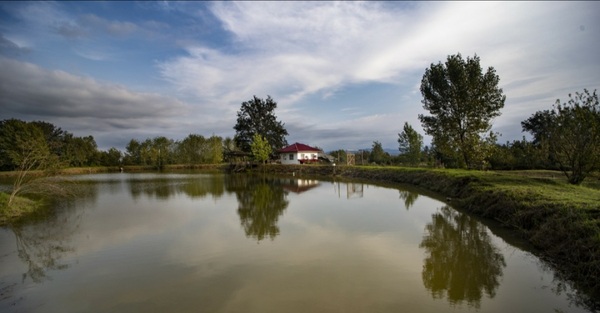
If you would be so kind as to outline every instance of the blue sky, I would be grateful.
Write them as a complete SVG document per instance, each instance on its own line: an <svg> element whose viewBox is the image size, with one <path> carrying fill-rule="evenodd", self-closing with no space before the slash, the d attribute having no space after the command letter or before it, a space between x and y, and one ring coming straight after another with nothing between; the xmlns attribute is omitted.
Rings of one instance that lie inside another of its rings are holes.
<svg viewBox="0 0 600 313"><path fill-rule="evenodd" d="M483 68L494 66L507 99L501 116L494 120L493 130L501 133L500 143L522 138L520 122L539 110L550 109L557 99L566 100L569 93L600 88L600 2L226 2L0 2L0 119L45 120L78 136L93 135L100 149L115 147L123 151L129 139L141 140L158 136L180 140L191 134L232 136L240 104L255 95L261 98L271 95L278 105L275 113L289 131L288 143L300 142L329 150L368 148L376 139L387 149L397 149L398 134L406 121L424 135L417 115L427 113L422 107L419 87L423 73L431 64L445 61L448 55L461 53L464 58L478 54Z"/></svg>

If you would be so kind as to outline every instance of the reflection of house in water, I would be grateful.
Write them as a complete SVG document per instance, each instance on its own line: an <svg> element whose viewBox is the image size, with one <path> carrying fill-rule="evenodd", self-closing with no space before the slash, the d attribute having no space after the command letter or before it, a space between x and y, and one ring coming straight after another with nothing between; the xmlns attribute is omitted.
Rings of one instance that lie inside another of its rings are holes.
<svg viewBox="0 0 600 313"><path fill-rule="evenodd" d="M347 197L348 199L353 198L362 198L364 194L363 195L363 190L364 184L350 183L346 183L347 189Z"/></svg>
<svg viewBox="0 0 600 313"><path fill-rule="evenodd" d="M362 198L364 195L364 184L354 183L346 183L346 198L349 199L358 198ZM334 186L337 185L337 189L338 197L341 197L341 186L340 182L336 182Z"/></svg>
<svg viewBox="0 0 600 313"><path fill-rule="evenodd" d="M320 181L313 179L303 179L289 178L287 179L283 179L281 183L282 183L282 187L286 190L297 193L301 193L309 190L320 185Z"/></svg>

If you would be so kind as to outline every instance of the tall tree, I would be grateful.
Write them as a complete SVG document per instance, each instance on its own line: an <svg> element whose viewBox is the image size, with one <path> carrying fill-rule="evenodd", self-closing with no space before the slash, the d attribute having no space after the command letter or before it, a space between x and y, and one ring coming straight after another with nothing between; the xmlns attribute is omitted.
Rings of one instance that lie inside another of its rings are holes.
<svg viewBox="0 0 600 313"><path fill-rule="evenodd" d="M178 156L179 162L187 164L199 164L203 163L202 157L206 153L204 152L206 140L202 135L196 134L189 134L183 141L179 142L177 146Z"/></svg>
<svg viewBox="0 0 600 313"><path fill-rule="evenodd" d="M504 107L505 98L502 89L498 87L499 77L492 66L483 74L478 55L464 60L461 54L448 56L446 63L431 64L423 76L420 89L423 97L423 106L431 115L427 116L420 114L419 118L426 133L433 137L433 141L439 151L449 158L454 159L459 167L478 168L490 153L496 135L490 132L492 119L500 115L499 110Z"/></svg>
<svg viewBox="0 0 600 313"><path fill-rule="evenodd" d="M421 152L423 144L423 137L416 131L413 128L408 122L405 122L402 132L398 134L399 149L401 153L406 155L410 164L416 165L420 162L421 156Z"/></svg>
<svg viewBox="0 0 600 313"><path fill-rule="evenodd" d="M217 164L223 162L223 139L218 136L214 135L209 137L207 141L207 152L206 160L208 164Z"/></svg>
<svg viewBox="0 0 600 313"><path fill-rule="evenodd" d="M569 93L569 101L561 105L559 98L552 110L538 111L528 119L522 122L523 130L530 132L534 137L535 141L548 148L550 159L558 164L570 183L579 184L594 170L600 169L600 106L596 89L592 94L585 88L583 93L576 92L574 96Z"/></svg>
<svg viewBox="0 0 600 313"><path fill-rule="evenodd" d="M371 152L369 158L370 162L372 162L378 164L382 164L386 163L389 159L389 155L383 150L382 145L379 141L374 141L373 143Z"/></svg>
<svg viewBox="0 0 600 313"><path fill-rule="evenodd" d="M257 134L261 135L270 145L272 151L276 151L287 145L285 137L288 133L281 121L277 121L274 111L278 105L269 95L265 101L255 96L249 101L243 102L240 109L237 113L237 122L234 128L236 132L234 139L237 146L244 152L251 152L251 146L253 138Z"/></svg>
<svg viewBox="0 0 600 313"><path fill-rule="evenodd" d="M16 171L16 177L13 183L13 189L9 198L8 205L10 206L17 195L21 193L32 192L42 192L42 189L53 187L55 185L47 184L42 184L44 177L52 174L48 171L58 165L58 160L56 156L51 153L42 130L34 124L14 119L0 121L0 132L3 134L0 137L0 161L14 167L12 169ZM32 171L40 171L43 175L32 175Z"/></svg>
<svg viewBox="0 0 600 313"><path fill-rule="evenodd" d="M173 151L174 141L163 136L152 138L150 152L150 156L151 164L155 166L159 169L162 169L165 165L173 163Z"/></svg>
<svg viewBox="0 0 600 313"><path fill-rule="evenodd" d="M100 165L105 166L117 166L121 165L122 157L123 157L121 151L114 147L111 147L109 150L105 151L100 151L99 154L99 159Z"/></svg>
<svg viewBox="0 0 600 313"><path fill-rule="evenodd" d="M269 158L269 157L272 152L271 147L267 141L260 134L255 134L253 140L251 147L252 154L255 160L261 163L265 163Z"/></svg>
<svg viewBox="0 0 600 313"><path fill-rule="evenodd" d="M68 161L68 165L77 167L86 166L96 165L98 153L97 146L93 136L81 137L75 137L71 134L67 134L65 137L64 154L65 159Z"/></svg>

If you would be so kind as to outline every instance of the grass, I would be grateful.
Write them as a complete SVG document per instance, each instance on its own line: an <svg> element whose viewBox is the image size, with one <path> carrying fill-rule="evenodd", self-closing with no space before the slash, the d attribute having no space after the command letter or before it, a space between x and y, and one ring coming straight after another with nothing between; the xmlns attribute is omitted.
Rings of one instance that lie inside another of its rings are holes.
<svg viewBox="0 0 600 313"><path fill-rule="evenodd" d="M568 184L562 172L544 171L485 171L369 166L337 166L334 173L332 166L267 166L268 172L306 175L337 176L370 180L379 182L409 184L439 194L448 200L452 206L463 209L479 216L496 220L530 242L537 250L536 254L551 264L565 277L570 280L580 289L590 291L591 297L600 303L600 190L597 176L588 178L587 183L577 186Z"/></svg>
<svg viewBox="0 0 600 313"><path fill-rule="evenodd" d="M0 226L8 224L17 221L26 217L38 214L43 206L41 202L18 196L14 199L12 204L8 207L8 202L10 195L4 192L0 192Z"/></svg>

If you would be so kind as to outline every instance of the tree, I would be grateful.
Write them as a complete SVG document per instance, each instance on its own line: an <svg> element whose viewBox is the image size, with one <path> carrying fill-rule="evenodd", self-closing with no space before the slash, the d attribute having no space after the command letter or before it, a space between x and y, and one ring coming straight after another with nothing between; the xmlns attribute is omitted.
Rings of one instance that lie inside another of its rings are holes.
<svg viewBox="0 0 600 313"><path fill-rule="evenodd" d="M329 155L334 157L336 161L334 161L338 164L342 165L347 163L347 153L346 151L342 149L337 149L339 150L336 150L328 152L328 156Z"/></svg>
<svg viewBox="0 0 600 313"><path fill-rule="evenodd" d="M583 93L576 92L574 97L569 93L569 101L561 105L559 98L552 110L539 111L522 123L523 130L532 133L536 142L543 147L547 147L550 161L556 162L571 184L580 184L591 172L600 168L600 107L596 89L592 94L585 88Z"/></svg>
<svg viewBox="0 0 600 313"><path fill-rule="evenodd" d="M168 164L172 164L173 151L174 141L163 136L159 136L152 139L150 146L150 156L151 164L155 166L156 168L161 169Z"/></svg>
<svg viewBox="0 0 600 313"><path fill-rule="evenodd" d="M288 133L281 121L277 121L274 111L278 105L269 95L265 101L254 96L252 100L242 103L240 110L237 113L237 122L234 128L236 132L234 139L236 145L244 152L251 152L251 145L256 134L261 135L270 145L272 151L276 151L287 145L285 137Z"/></svg>
<svg viewBox="0 0 600 313"><path fill-rule="evenodd" d="M223 160L223 140L221 137L213 135L214 136L209 137L207 141L207 151L206 160L208 164L220 164Z"/></svg>
<svg viewBox="0 0 600 313"><path fill-rule="evenodd" d="M124 159L124 163L127 165L140 165L142 164L141 157L141 149L140 151L141 143L135 139L131 139L127 145Z"/></svg>
<svg viewBox="0 0 600 313"><path fill-rule="evenodd" d="M428 116L420 114L419 118L426 133L432 136L437 149L447 157L454 160L457 167L477 168L481 167L483 161L490 155L495 139L495 134L490 132L492 119L500 115L499 110L504 107L505 98L502 89L498 87L499 79L493 67L489 67L486 73L482 73L479 56L463 60L461 54L448 56L446 63L431 64L423 76L420 89L423 97L423 107L432 115Z"/></svg>
<svg viewBox="0 0 600 313"><path fill-rule="evenodd" d="M268 160L271 153L272 152L271 147L265 138L258 134L255 134L251 146L251 151L253 156L255 160L261 162L259 163L264 163Z"/></svg>
<svg viewBox="0 0 600 313"><path fill-rule="evenodd" d="M13 183L13 188L8 201L8 205L10 206L18 194L28 192L42 192L42 189L50 189L55 187L55 185L43 183L43 178L51 174L50 170L59 164L56 156L51 153L42 130L34 124L14 119L11 119L0 122L0 128L2 135L0 138L0 159L3 163L8 162L16 172L16 177ZM34 175L31 174L35 171L40 171L44 174Z"/></svg>
<svg viewBox="0 0 600 313"><path fill-rule="evenodd" d="M177 144L177 153L179 162L186 164L199 164L203 163L202 157L206 153L204 152L206 140L202 135L194 134L190 134L182 141Z"/></svg>
<svg viewBox="0 0 600 313"><path fill-rule="evenodd" d="M97 145L93 137L94 136L80 137L75 137L71 134L67 134L65 137L64 151L64 155L65 159L68 163L68 165L78 167L95 165L97 160L96 159L98 154Z"/></svg>
<svg viewBox="0 0 600 313"><path fill-rule="evenodd" d="M50 123L42 121L36 121L32 122L29 122L39 128L42 132L48 145L50 152L51 153L59 157L61 161L66 163L68 157L65 150L66 138L72 135L66 131L64 131L60 128Z"/></svg>
<svg viewBox="0 0 600 313"><path fill-rule="evenodd" d="M406 155L410 164L414 165L418 165L420 161L421 157L421 151L423 144L423 137L417 132L416 132L408 122L405 122L402 132L398 134L399 138L398 137L399 148L400 152Z"/></svg>
<svg viewBox="0 0 600 313"><path fill-rule="evenodd" d="M104 166L117 166L121 165L122 155L121 151L114 147L112 147L107 151L103 151L99 152L99 160L101 165Z"/></svg>
<svg viewBox="0 0 600 313"><path fill-rule="evenodd" d="M382 145L379 141L374 141L373 143L371 152L369 158L370 162L378 164L383 164L387 163L388 160L389 162L389 155L383 150Z"/></svg>

